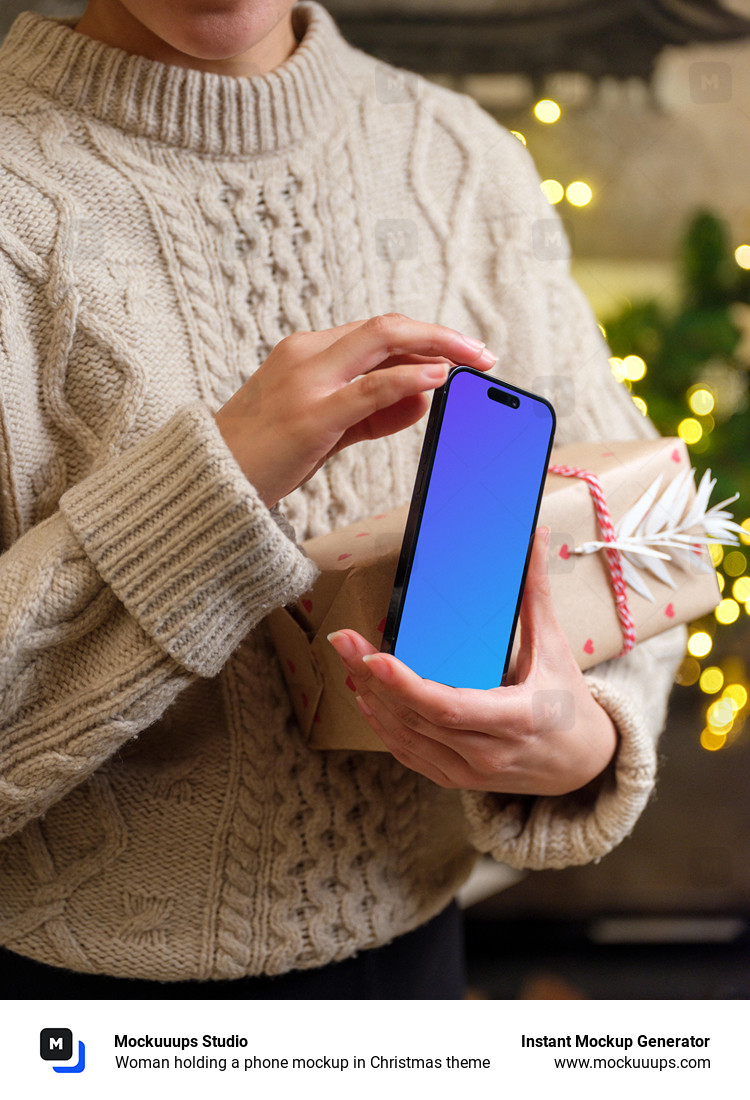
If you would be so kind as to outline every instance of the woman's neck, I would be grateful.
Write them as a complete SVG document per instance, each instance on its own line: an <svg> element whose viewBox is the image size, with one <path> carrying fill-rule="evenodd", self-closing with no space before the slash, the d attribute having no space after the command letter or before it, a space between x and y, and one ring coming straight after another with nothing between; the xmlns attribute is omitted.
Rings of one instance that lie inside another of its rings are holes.
<svg viewBox="0 0 750 1100"><path fill-rule="evenodd" d="M228 76L256 76L270 71L280 65L292 54L298 43L293 30L291 11L287 11L257 42L245 49L241 49L241 38L231 24L225 27L215 23L209 28L199 28L193 39L172 44L144 25L118 0L91 0L74 30L107 45L163 63ZM241 52L232 52L239 44Z"/></svg>
<svg viewBox="0 0 750 1100"><path fill-rule="evenodd" d="M302 142L320 143L321 135L345 124L352 97L359 55L349 47L324 5L307 0L292 5L289 0L230 0L233 5L267 20L270 5L291 11L297 46L286 60L266 72L241 78L160 61L115 47L73 29L71 20L54 19L29 11L18 16L0 48L0 78L12 71L21 87L25 86L29 96L40 92L48 106L82 113L88 126L94 121L143 140L210 156L251 157L285 151ZM173 0L137 0L163 12ZM175 10L189 0L175 0ZM265 36L260 33L251 35L253 42ZM210 0L194 0L205 8ZM136 0L127 0L136 11Z"/></svg>

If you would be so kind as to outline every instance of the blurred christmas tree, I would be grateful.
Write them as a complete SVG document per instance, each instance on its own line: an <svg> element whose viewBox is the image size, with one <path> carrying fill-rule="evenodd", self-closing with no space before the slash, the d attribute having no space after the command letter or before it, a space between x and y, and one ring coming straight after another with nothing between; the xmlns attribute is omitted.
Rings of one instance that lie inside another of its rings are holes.
<svg viewBox="0 0 750 1100"><path fill-rule="evenodd" d="M750 246L733 253L725 224L709 212L699 212L691 221L680 249L680 292L677 306L670 309L655 300L632 304L616 317L605 318L603 322L614 358L612 371L630 388L637 403L650 416L662 434L682 436L689 445L694 465L700 474L708 466L717 478L715 500L741 493L734 507L736 516L745 516L750 498L750 470L746 458L750 429L750 406L748 402L748 367L750 363L750 271L739 264L750 263Z"/></svg>
<svg viewBox="0 0 750 1100"><path fill-rule="evenodd" d="M750 545L750 465L747 460L750 440L750 405L748 401L748 368L750 364L750 245L732 249L725 224L708 211L700 211L691 220L680 249L679 293L676 305L669 308L655 299L631 304L617 316L603 319L616 377L630 389L636 403L664 435L680 435L688 445L698 478L708 466L718 481L711 499L717 501L741 493L731 510L749 533L740 547L711 547L723 598L713 615L691 625L689 652L678 674L678 682L688 686L695 684L714 700L708 703L701 743L712 751L734 741L746 722L748 697L747 668L743 655L746 647L747 618L741 607L750 615L750 579L746 546Z"/></svg>

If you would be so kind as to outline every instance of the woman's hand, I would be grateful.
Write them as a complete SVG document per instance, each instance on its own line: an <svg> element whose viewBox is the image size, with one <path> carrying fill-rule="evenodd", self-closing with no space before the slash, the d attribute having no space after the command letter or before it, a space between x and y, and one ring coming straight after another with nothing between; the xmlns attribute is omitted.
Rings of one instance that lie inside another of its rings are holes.
<svg viewBox="0 0 750 1100"><path fill-rule="evenodd" d="M269 508L313 476L327 458L350 444L391 434L411 425L423 416L429 404L428 393L446 381L450 363L462 363L486 371L496 359L481 343L444 326L417 321L395 312L317 332L297 332L281 340L256 372L216 414L217 425L246 476Z"/></svg>
<svg viewBox="0 0 750 1100"><path fill-rule="evenodd" d="M546 568L549 529L537 528L520 614L521 632L515 684L486 690L458 689L419 677L391 654L380 654L357 633L347 628L328 637L355 681L361 708L369 724L399 761L443 787L534 795L561 795L584 787L607 767L615 752L618 737L611 719L593 698L555 615Z"/></svg>

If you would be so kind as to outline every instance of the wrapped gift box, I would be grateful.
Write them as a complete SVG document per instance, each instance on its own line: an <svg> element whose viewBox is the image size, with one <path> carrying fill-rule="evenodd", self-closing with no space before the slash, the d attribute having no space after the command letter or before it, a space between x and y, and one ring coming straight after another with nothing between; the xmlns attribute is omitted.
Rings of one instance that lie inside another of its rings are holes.
<svg viewBox="0 0 750 1100"><path fill-rule="evenodd" d="M301 730L314 748L385 751L383 745L364 720L356 704L354 685L326 637L335 629L353 628L380 650L408 509L406 505L303 543L304 549L322 571L312 590L294 604L273 612L267 619ZM551 529L548 571L556 612L582 670L621 654L623 639L606 552L574 553L576 547L602 538L588 485L582 479L548 473L539 520ZM553 450L551 464L578 467L597 475L615 525L661 475L660 493L690 464L686 448L681 439L663 438L657 440L576 444ZM672 585L647 573L647 584L652 600L627 586L627 597L638 641L710 612L721 599L714 567L706 547L696 542L685 560L666 562ZM509 676L511 682L520 633L518 627ZM691 497L695 498L695 486L690 482Z"/></svg>

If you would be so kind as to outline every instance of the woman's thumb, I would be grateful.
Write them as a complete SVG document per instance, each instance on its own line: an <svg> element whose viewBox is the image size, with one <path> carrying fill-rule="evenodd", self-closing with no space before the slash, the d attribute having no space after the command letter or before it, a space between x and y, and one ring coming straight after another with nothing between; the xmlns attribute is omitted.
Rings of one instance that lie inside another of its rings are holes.
<svg viewBox="0 0 750 1100"><path fill-rule="evenodd" d="M520 612L521 635L519 656L518 660L527 673L534 654L544 649L546 644L553 643L559 629L553 604L547 566L550 529L540 525L535 532Z"/></svg>

